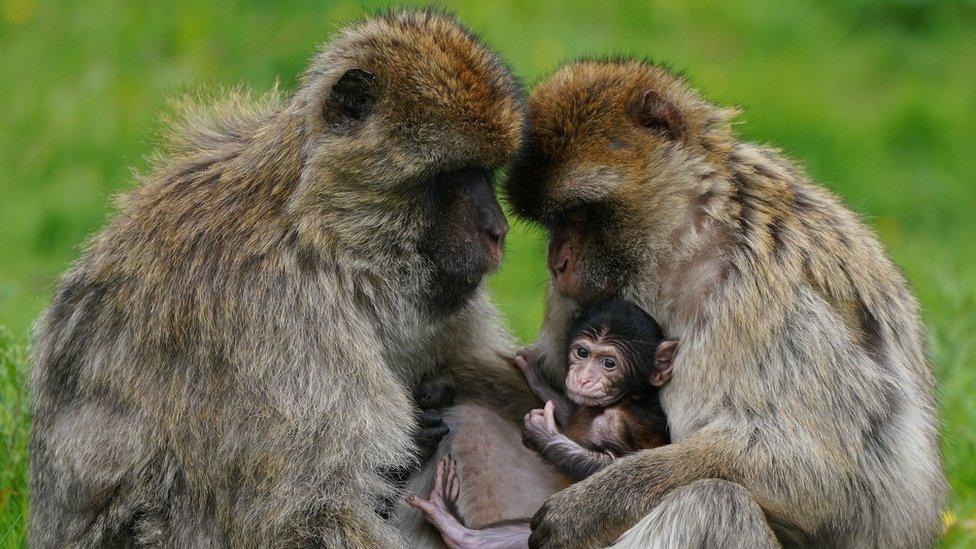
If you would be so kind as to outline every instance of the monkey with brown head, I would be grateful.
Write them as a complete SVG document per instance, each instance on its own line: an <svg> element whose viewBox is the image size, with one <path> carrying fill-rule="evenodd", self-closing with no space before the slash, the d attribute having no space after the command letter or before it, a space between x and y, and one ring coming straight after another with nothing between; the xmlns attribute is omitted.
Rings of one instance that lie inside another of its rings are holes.
<svg viewBox="0 0 976 549"><path fill-rule="evenodd" d="M626 546L713 546L733 540L744 547L791 543L836 546L925 546L937 539L947 486L941 464L933 378L915 297L871 230L837 199L778 151L739 139L730 123L735 111L710 104L681 77L659 65L634 59L604 59L568 64L535 88L530 99L531 134L527 148L509 174L506 189L515 213L542 224L549 232L549 265L552 276L545 321L535 347L549 379L560 377L567 329L580 308L608 295L630 300L658 319L681 344L670 382L660 392L673 443L626 456L550 498L534 517L531 546L551 547L603 546L617 541Z"/></svg>
<svg viewBox="0 0 976 549"><path fill-rule="evenodd" d="M496 407L519 419L536 401L505 359L513 346L481 281L499 265L507 224L493 192L493 175L508 163L523 141L524 107L519 83L494 53L452 18L439 12L393 10L345 27L312 60L293 94L256 101L237 96L212 109L189 108L171 134L172 143L66 274L37 328L33 375L30 537L35 546L261 546L396 547L404 540L393 524L380 516L383 500L396 494L387 472L415 464L420 440L445 434L435 417L422 432L410 394L421 379L439 366L458 366L484 382L460 385L458 399L471 399L487 386L506 399Z"/></svg>

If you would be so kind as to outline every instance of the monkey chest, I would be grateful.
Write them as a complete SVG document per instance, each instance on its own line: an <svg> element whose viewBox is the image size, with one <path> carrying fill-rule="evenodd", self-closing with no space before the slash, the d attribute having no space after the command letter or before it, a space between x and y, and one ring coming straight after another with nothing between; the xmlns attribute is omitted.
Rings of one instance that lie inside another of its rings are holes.
<svg viewBox="0 0 976 549"><path fill-rule="evenodd" d="M667 429L650 418L645 418L624 406L612 406L603 409L591 408L581 410L583 416L573 423L580 428L568 435L580 444L593 450L604 452L609 451L616 455L622 455L644 449L654 448L667 443Z"/></svg>
<svg viewBox="0 0 976 549"><path fill-rule="evenodd" d="M567 433L570 437L582 446L598 451L611 451L619 453L629 450L623 446L626 435L624 424L626 420L626 413L617 407L610 407L606 408L583 408L578 411Z"/></svg>

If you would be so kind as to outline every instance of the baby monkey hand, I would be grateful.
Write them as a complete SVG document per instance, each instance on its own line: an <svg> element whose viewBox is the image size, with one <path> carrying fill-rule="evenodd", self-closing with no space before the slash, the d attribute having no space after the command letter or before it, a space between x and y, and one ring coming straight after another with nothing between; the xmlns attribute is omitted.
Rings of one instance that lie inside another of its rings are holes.
<svg viewBox="0 0 976 549"><path fill-rule="evenodd" d="M558 440L564 438L557 425L555 417L555 403L549 400L543 409L535 409L529 412L524 418L523 441L525 446L537 452L541 452L549 445Z"/></svg>

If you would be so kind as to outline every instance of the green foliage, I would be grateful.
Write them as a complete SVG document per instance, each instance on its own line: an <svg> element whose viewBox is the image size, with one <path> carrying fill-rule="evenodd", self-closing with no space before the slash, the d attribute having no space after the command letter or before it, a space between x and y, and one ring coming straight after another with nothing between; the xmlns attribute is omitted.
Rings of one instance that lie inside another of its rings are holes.
<svg viewBox="0 0 976 549"><path fill-rule="evenodd" d="M728 1L618 0L595 3L552 0L465 0L446 4L512 62L513 67L531 85L565 60L589 55L634 53L664 60L681 69L713 100L745 107L739 130L745 137L776 144L805 164L813 177L839 193L873 225L918 292L929 329L934 367L941 383L945 462L954 490L948 546L976 544L976 391L976 221L976 127L976 3L972 0L802 0L786 3L769 0ZM165 2L0 0L0 319L15 335L0 338L3 360L0 375L0 546L23 544L26 434L23 343L32 320L49 299L57 276L77 255L80 243L106 221L112 195L134 184L130 169L145 170L170 98L244 83L262 92L279 80L285 90L292 89L312 49L338 25L382 5L374 1L274 2L195 0ZM527 342L538 329L546 280L543 241L535 228L515 221L504 267L491 282L515 332Z"/></svg>
<svg viewBox="0 0 976 549"><path fill-rule="evenodd" d="M27 365L26 354L23 346L16 342L10 331L0 326L0 547L15 546L23 540L27 513L27 458L29 421L26 377Z"/></svg>

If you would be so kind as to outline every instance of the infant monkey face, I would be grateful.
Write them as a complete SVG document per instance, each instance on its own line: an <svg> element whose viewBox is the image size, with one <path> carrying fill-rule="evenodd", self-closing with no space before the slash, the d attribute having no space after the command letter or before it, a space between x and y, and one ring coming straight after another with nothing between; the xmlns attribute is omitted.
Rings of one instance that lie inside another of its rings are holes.
<svg viewBox="0 0 976 549"><path fill-rule="evenodd" d="M607 342L587 337L579 337L570 345L569 362L569 369L566 380L566 389L568 397L578 404L586 406L608 406L618 401L624 396L627 387L626 378L631 366L617 344Z"/></svg>
<svg viewBox="0 0 976 549"><path fill-rule="evenodd" d="M624 342L582 335L570 344L569 368L565 384L568 397L579 405L594 407L605 407L615 404L631 394L646 394L663 386L671 379L673 358L679 343L672 339L665 339L658 344L652 357L642 358L627 350Z"/></svg>

